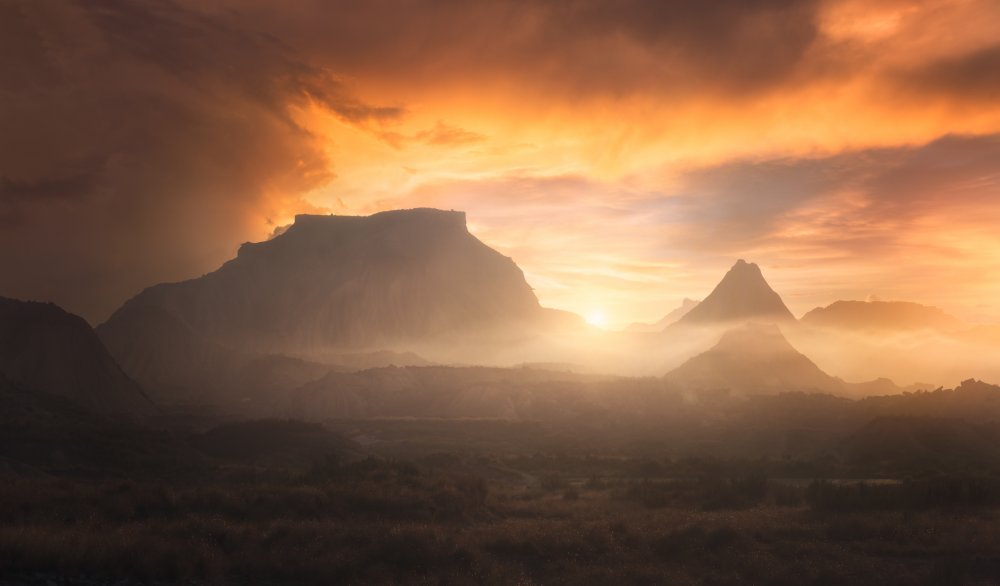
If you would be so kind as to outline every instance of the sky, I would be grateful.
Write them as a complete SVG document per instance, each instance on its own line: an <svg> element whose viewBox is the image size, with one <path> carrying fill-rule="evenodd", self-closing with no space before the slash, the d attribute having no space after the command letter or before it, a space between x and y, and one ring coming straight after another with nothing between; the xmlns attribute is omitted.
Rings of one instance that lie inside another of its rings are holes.
<svg viewBox="0 0 1000 586"><path fill-rule="evenodd" d="M796 315L839 299L900 299L936 305L970 321L1000 323L1000 3L995 0L898 1L894 0L368 0L5 0L0 3L0 296L53 301L97 324L128 298L152 284L198 277L234 256L241 242L263 240L301 213L367 214L388 209L428 206L467 211L470 232L518 263L544 305L605 317L610 326L658 319L688 297L703 298L738 257L756 262Z"/></svg>

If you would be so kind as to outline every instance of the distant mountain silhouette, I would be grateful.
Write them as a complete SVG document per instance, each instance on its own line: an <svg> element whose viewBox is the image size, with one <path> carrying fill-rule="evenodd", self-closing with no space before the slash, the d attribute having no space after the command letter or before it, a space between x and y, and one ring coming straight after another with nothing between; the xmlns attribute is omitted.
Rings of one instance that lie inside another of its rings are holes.
<svg viewBox="0 0 1000 586"><path fill-rule="evenodd" d="M678 320L676 324L697 325L754 320L765 322L783 322L796 320L779 296L767 283L757 265L740 259L726 274L722 280L704 300Z"/></svg>
<svg viewBox="0 0 1000 586"><path fill-rule="evenodd" d="M676 322L683 317L699 304L699 301L687 298L684 298L681 305L656 322L652 323L633 323L626 327L625 331L632 332L659 332L668 326Z"/></svg>
<svg viewBox="0 0 1000 586"><path fill-rule="evenodd" d="M801 322L813 326L861 331L903 331L924 329L942 331L954 331L963 327L962 322L938 308L910 302L892 301L838 301L826 307L813 309L802 317Z"/></svg>
<svg viewBox="0 0 1000 586"><path fill-rule="evenodd" d="M317 347L370 348L389 342L416 339L520 321L540 321L552 313L542 308L516 263L480 242L466 230L464 213L425 209L389 211L366 217L300 215L285 232L265 242L244 244L236 257L211 274L189 281L153 286L126 303L100 330L110 337L127 322L150 310L164 312L194 334L226 345L263 350L286 349L311 350Z"/></svg>
<svg viewBox="0 0 1000 586"><path fill-rule="evenodd" d="M139 415L151 412L154 406L143 393L139 385L124 373L86 321L50 303L29 302L0 298L0 375L20 388L65 398L82 407L97 412Z"/></svg>
<svg viewBox="0 0 1000 586"><path fill-rule="evenodd" d="M778 327L772 324L749 323L726 332L714 347L690 359L666 375L667 382L684 389L709 391L727 390L742 394L771 393L794 391L840 393L845 389L842 381L825 373L807 357L796 350L785 338Z"/></svg>
<svg viewBox="0 0 1000 586"><path fill-rule="evenodd" d="M577 325L577 315L543 308L514 261L487 246L467 231L464 212L415 209L384 212L365 217L300 215L286 231L265 242L244 244L235 258L213 272L196 279L150 287L124 304L97 330L126 370L151 387L197 386L263 355L287 355L330 363L350 354L368 366L423 363L422 357L404 353L418 343L464 344L469 339L516 337L553 327ZM405 352L394 355L384 350Z"/></svg>
<svg viewBox="0 0 1000 586"><path fill-rule="evenodd" d="M729 391L739 395L784 393L791 392L828 393L848 397L859 397L890 394L927 388L918 384L902 388L886 377L859 383L848 382L828 374L790 344L777 325L750 322L725 332L717 343L711 349L695 356L665 375L667 382L682 389L709 391Z"/></svg>

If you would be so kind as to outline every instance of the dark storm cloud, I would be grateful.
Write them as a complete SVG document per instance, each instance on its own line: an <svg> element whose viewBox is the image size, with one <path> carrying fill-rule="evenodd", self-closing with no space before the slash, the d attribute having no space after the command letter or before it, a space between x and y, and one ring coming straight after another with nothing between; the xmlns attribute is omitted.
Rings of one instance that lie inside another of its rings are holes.
<svg viewBox="0 0 1000 586"><path fill-rule="evenodd" d="M689 91L701 88L746 91L762 90L787 78L817 38L816 11L819 3L811 0L585 0L570 2L551 0L503 0L472 2L452 0L373 0L365 2L306 0L278 4L262 1L225 2L246 25L268 30L341 71L436 84L454 78L496 80L506 75L558 92L619 93L654 88L664 91Z"/></svg>
<svg viewBox="0 0 1000 586"><path fill-rule="evenodd" d="M95 320L103 317L127 296L155 282L195 275L223 259L248 235L251 222L301 204L299 195L331 178L330 164L312 134L295 122L289 107L317 104L348 122L378 132L382 124L400 117L400 108L371 106L352 96L343 83L275 40L165 1L94 0L66 2L24 0L0 4L0 288L0 294L54 300Z"/></svg>
<svg viewBox="0 0 1000 586"><path fill-rule="evenodd" d="M882 215L907 218L922 215L934 210L960 206L970 210L980 209L985 213L992 213L991 208L1000 202L1000 134L973 137L947 136L918 148L888 149L876 151L885 162L878 172L867 178L862 185L874 195L872 211Z"/></svg>
<svg viewBox="0 0 1000 586"><path fill-rule="evenodd" d="M902 90L917 96L929 95L934 96L944 96L959 102L994 102L1000 98L1000 43L968 54L939 60L896 75Z"/></svg>
<svg viewBox="0 0 1000 586"><path fill-rule="evenodd" d="M834 158L817 160L799 159L785 159L758 161L738 161L690 171L683 178L683 193L666 201L672 218L682 218L691 239L738 249L771 234L777 224L785 214L800 207L805 203L838 187L851 175L843 171L852 166L851 161Z"/></svg>
<svg viewBox="0 0 1000 586"><path fill-rule="evenodd" d="M622 231L600 237L634 242L621 250L637 254L669 236L669 246L732 251L773 242L793 222L814 224L817 240L835 242L837 231L890 247L893 235L866 229L890 217L902 223L961 208L995 195L995 138L951 138L914 148L863 150L866 145L929 140L948 132L994 133L997 55L988 1L947 4L826 0L284 0L6 0L0 3L0 295L48 299L98 321L131 294L153 283L196 276L231 256L241 241L262 237L275 225L312 208L305 196L351 213L413 202L422 189L461 175L472 212L483 191L496 187L495 214L511 216L496 240L515 242L519 223L537 210L582 204L593 216L544 230L572 239L613 217ZM680 191L656 198L644 172L670 160L713 164L682 176ZM938 31L939 20L951 13L949 22L980 26L969 42L953 43ZM501 178L511 175L580 177L570 190L544 180L536 187ZM770 153L795 153L798 158L727 161L759 147ZM858 150L821 159L800 156L815 148L835 152L847 145ZM844 192L861 194L848 210L831 209ZM923 107L926 96L937 97L934 113ZM638 239L629 221L648 229ZM320 110L341 119L332 125Z"/></svg>
<svg viewBox="0 0 1000 586"><path fill-rule="evenodd" d="M13 207L14 202L21 199L30 200L38 200L66 198L73 198L92 189L94 185L95 173L75 175L65 178L51 178L28 182L20 182L11 180L5 177L0 177L0 205L8 204ZM0 210L0 220L5 216Z"/></svg>
<svg viewBox="0 0 1000 586"><path fill-rule="evenodd" d="M791 222L808 233L808 240L855 254L878 255L892 250L897 241L919 235L927 226L918 226L918 221L932 224L943 218L951 224L939 226L941 230L962 230L964 225L992 223L998 219L997 204L1000 200L1000 134L981 136L947 136L922 146L858 150L824 158L741 161L689 171L683 178L682 194L661 200L663 218L673 218L679 231L677 236L694 248L718 251L741 251L771 244Z"/></svg>

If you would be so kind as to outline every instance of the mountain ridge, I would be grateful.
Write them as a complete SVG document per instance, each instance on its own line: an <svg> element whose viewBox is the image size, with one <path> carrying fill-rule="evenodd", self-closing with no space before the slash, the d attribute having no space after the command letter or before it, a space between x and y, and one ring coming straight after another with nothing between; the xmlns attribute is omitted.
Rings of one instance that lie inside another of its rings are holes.
<svg viewBox="0 0 1000 586"><path fill-rule="evenodd" d="M726 390L748 394L787 391L803 391L838 394L843 391L843 382L824 372L806 356L795 349L787 340L776 325L751 322L726 331L715 345L709 349L689 359L663 377L669 382L682 388L698 391L711 391Z"/></svg>
<svg viewBox="0 0 1000 586"><path fill-rule="evenodd" d="M87 322L81 317L66 311L54 304L0 297L0 373L5 379L34 391L64 398L95 412L129 415L146 415L155 409L138 384L125 373Z"/></svg>
<svg viewBox="0 0 1000 586"><path fill-rule="evenodd" d="M900 301L871 301L839 300L827 306L814 308L802 316L800 322L807 325L859 331L908 331L925 329L948 332L957 330L963 327L962 322L939 308L912 302Z"/></svg>
<svg viewBox="0 0 1000 586"><path fill-rule="evenodd" d="M785 392L816 392L848 397L896 393L925 387L920 385L902 388L889 379L883 378L853 384L827 373L789 342L777 324L750 322L726 331L714 346L688 360L663 376L667 382L692 391L729 391L738 394L771 394Z"/></svg>

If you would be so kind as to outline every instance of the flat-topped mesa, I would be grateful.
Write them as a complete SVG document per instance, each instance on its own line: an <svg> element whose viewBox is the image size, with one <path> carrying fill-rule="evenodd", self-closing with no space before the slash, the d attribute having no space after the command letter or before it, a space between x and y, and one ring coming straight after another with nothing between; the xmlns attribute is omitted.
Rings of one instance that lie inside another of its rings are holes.
<svg viewBox="0 0 1000 586"><path fill-rule="evenodd" d="M804 315L801 319L802 323L813 326L848 330L878 332L928 330L947 332L959 330L965 327L961 321L938 308L910 302L894 301L848 301L840 300L826 307L815 308Z"/></svg>
<svg viewBox="0 0 1000 586"><path fill-rule="evenodd" d="M335 245L345 239L363 233L373 234L398 233L397 238L431 238L471 236L468 232L465 212L430 208L415 208L381 212L368 216L303 214L295 215L294 223L286 227L272 239L262 242L248 242L241 245L237 256L250 254L280 239L282 245L289 244L312 246Z"/></svg>
<svg viewBox="0 0 1000 586"><path fill-rule="evenodd" d="M434 225L444 228L455 228L466 229L466 213L462 211L450 210L444 210L433 208L413 208L380 212L367 216L304 214L295 215L293 226L302 227L328 227L353 223L363 223L388 225L399 222L411 223L416 222L422 222L428 225Z"/></svg>
<svg viewBox="0 0 1000 586"><path fill-rule="evenodd" d="M300 215L292 226L267 241L243 245L238 256L210 274L189 281L153 286L131 300L99 329L116 355L124 356L152 335L157 328L231 348L303 355L328 350L410 349L412 343L492 332L538 323L548 318L515 262L484 244L467 231L465 213L424 208L383 212L368 216L338 216Z"/></svg>
<svg viewBox="0 0 1000 586"><path fill-rule="evenodd" d="M767 283L758 265L740 259L732 267L708 297L686 314L678 323L687 324L702 324L720 322L733 322L750 320L783 322L795 319L780 297Z"/></svg>

